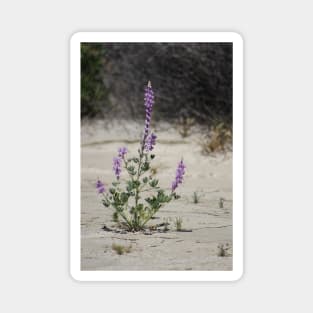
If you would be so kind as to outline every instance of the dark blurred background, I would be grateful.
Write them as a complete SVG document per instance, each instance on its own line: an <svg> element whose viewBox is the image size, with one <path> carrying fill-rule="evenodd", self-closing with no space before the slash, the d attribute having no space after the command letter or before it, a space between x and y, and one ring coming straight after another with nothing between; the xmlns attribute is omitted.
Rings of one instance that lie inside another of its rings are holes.
<svg viewBox="0 0 313 313"><path fill-rule="evenodd" d="M221 121L231 127L232 121L232 43L81 43L81 118L94 118L113 117L135 119L143 117L145 113L143 102L145 86L149 79L155 92L154 120L176 120L182 118L192 118L196 123L205 124L215 123Z"/></svg>

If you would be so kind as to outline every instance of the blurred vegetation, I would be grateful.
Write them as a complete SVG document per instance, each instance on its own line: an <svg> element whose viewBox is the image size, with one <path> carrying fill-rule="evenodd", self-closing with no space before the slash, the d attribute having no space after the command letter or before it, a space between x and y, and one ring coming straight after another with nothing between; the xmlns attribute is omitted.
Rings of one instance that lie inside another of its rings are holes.
<svg viewBox="0 0 313 313"><path fill-rule="evenodd" d="M112 250L113 250L119 255L121 255L125 253L130 253L132 249L132 246L131 245L127 246L122 245L113 243L112 246Z"/></svg>
<svg viewBox="0 0 313 313"><path fill-rule="evenodd" d="M102 44L92 43L82 43L81 46L81 117L96 117L102 115L103 110L103 106L108 103L108 92L103 83L103 79L105 62L105 50Z"/></svg>
<svg viewBox="0 0 313 313"><path fill-rule="evenodd" d="M81 109L82 117L99 117L140 118L144 117L143 98L144 87L150 79L155 92L154 121L159 119L173 121L179 124L181 136L188 136L194 122L208 125L208 132L217 126L216 120L223 123L223 129L216 129L219 134L217 141L224 141L224 134L224 128L232 128L232 43L226 43L82 43L81 48L82 76Z"/></svg>
<svg viewBox="0 0 313 313"><path fill-rule="evenodd" d="M196 192L194 192L193 195L193 203L197 204L198 202L199 204L199 194Z"/></svg>
<svg viewBox="0 0 313 313"><path fill-rule="evenodd" d="M214 120L216 121L212 121L212 125L210 127L209 131L206 136L202 141L201 143L202 149L202 153L205 154L209 154L217 152L225 152L231 150L232 150L232 143L233 137L232 128L227 124L222 121L218 121Z"/></svg>
<svg viewBox="0 0 313 313"><path fill-rule="evenodd" d="M176 217L175 222L175 226L177 231L182 231L182 229L183 219L180 217Z"/></svg>
<svg viewBox="0 0 313 313"><path fill-rule="evenodd" d="M183 138L185 138L191 135L192 126L195 124L195 119L184 116L180 116L176 121L176 127L179 133L182 137Z"/></svg>

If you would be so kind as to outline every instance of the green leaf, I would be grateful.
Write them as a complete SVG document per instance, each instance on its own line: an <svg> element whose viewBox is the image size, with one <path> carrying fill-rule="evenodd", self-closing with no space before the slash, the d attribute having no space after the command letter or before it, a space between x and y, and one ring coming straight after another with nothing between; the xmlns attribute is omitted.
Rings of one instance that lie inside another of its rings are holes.
<svg viewBox="0 0 313 313"><path fill-rule="evenodd" d="M120 200L122 203L126 203L128 200L128 194L124 192L123 191L120 195Z"/></svg>
<svg viewBox="0 0 313 313"><path fill-rule="evenodd" d="M148 203L149 203L151 199L150 198L150 197L146 198L145 197L145 201Z"/></svg>
<svg viewBox="0 0 313 313"><path fill-rule="evenodd" d="M143 204L138 204L136 208L137 211L139 212L143 210Z"/></svg>
<svg viewBox="0 0 313 313"><path fill-rule="evenodd" d="M105 207L109 207L110 203L108 201L104 200L102 200L102 202Z"/></svg>
<svg viewBox="0 0 313 313"><path fill-rule="evenodd" d="M117 212L123 212L123 207L116 205L118 206L115 206Z"/></svg>
<svg viewBox="0 0 313 313"><path fill-rule="evenodd" d="M157 186L159 181L157 179L153 179L153 180L149 182L149 185L153 188Z"/></svg>
<svg viewBox="0 0 313 313"><path fill-rule="evenodd" d="M143 178L143 182L145 185L148 181L148 178L146 177Z"/></svg>
<svg viewBox="0 0 313 313"><path fill-rule="evenodd" d="M119 203L119 197L118 193L115 193L113 196L114 201L115 203Z"/></svg>
<svg viewBox="0 0 313 313"><path fill-rule="evenodd" d="M150 167L149 163L147 162L146 162L142 165L141 169L143 172L148 170Z"/></svg>
<svg viewBox="0 0 313 313"><path fill-rule="evenodd" d="M132 166L129 166L126 168L129 174L131 175L135 175L136 174L135 167L131 165Z"/></svg>
<svg viewBox="0 0 313 313"><path fill-rule="evenodd" d="M140 181L138 180L134 181L133 182L133 189L138 188L140 185Z"/></svg>
<svg viewBox="0 0 313 313"><path fill-rule="evenodd" d="M170 202L172 199L172 197L170 196L166 196L166 202Z"/></svg>
<svg viewBox="0 0 313 313"><path fill-rule="evenodd" d="M128 192L131 192L134 188L135 190L134 182L132 181L128 181L127 183L127 187L126 188Z"/></svg>

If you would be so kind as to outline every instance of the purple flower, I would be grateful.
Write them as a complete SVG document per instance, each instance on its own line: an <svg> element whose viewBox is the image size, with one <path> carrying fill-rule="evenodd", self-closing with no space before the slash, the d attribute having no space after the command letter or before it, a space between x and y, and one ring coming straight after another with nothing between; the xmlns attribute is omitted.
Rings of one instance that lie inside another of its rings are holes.
<svg viewBox="0 0 313 313"><path fill-rule="evenodd" d="M145 124L143 140L143 146L144 146L146 139L148 135L151 119L152 109L154 102L154 93L152 89L151 82L149 81L147 86L145 89L145 95L144 99L145 103L144 104L146 108L146 113Z"/></svg>
<svg viewBox="0 0 313 313"><path fill-rule="evenodd" d="M118 157L123 158L124 158L124 157L128 151L126 147L122 147L118 149Z"/></svg>
<svg viewBox="0 0 313 313"><path fill-rule="evenodd" d="M99 180L98 180L96 184L96 186L98 193L104 193L106 191L105 188L104 184Z"/></svg>
<svg viewBox="0 0 313 313"><path fill-rule="evenodd" d="M148 153L148 151L152 151L154 147L155 143L156 145L156 140L157 136L153 133L151 133L147 138L145 144L145 149Z"/></svg>
<svg viewBox="0 0 313 313"><path fill-rule="evenodd" d="M117 179L121 178L120 177L121 171L122 159L119 157L114 157L113 160L113 169Z"/></svg>
<svg viewBox="0 0 313 313"><path fill-rule="evenodd" d="M185 174L185 169L186 167L182 159L179 163L177 168L176 173L175 181L172 182L172 193L178 186L178 185L182 183L184 174Z"/></svg>

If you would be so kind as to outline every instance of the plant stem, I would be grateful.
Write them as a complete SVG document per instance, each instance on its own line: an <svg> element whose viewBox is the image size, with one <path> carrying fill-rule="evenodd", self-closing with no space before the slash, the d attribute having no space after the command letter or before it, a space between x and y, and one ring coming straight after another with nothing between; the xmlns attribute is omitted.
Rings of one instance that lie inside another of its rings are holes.
<svg viewBox="0 0 313 313"><path fill-rule="evenodd" d="M124 220L129 227L130 230L132 230L132 228L133 228L131 223L127 218L122 212L119 212L120 215Z"/></svg>
<svg viewBox="0 0 313 313"><path fill-rule="evenodd" d="M139 185L137 184L135 191L135 209L134 218L136 225L139 225L139 218L137 214L137 209L139 197ZM141 166L142 162L143 154L142 146L140 151L139 149L139 158L137 174L136 181L139 182Z"/></svg>

